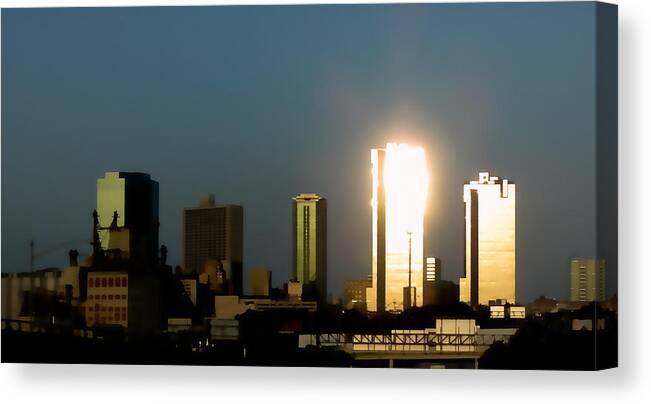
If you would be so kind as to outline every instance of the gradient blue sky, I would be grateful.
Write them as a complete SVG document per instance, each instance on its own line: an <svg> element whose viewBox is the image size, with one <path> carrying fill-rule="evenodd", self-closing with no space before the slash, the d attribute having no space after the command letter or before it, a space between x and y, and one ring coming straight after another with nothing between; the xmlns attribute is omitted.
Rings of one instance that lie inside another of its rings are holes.
<svg viewBox="0 0 651 404"><path fill-rule="evenodd" d="M56 9L2 10L2 272L25 271L29 264L29 239L35 239L38 252L65 241L90 238L96 179L111 170L149 172L160 184L160 241L168 246L171 264L181 263L182 208L197 205L200 193L213 192L219 202L241 204L245 210L245 270L262 264L273 269L273 284L281 284L290 274L291 197L302 192L316 192L328 198L329 234L329 289L338 296L343 279L364 277L371 271L370 148L394 141L420 144L426 149L432 176L426 225L426 254L442 257L444 278L457 282L463 271L463 183L485 170L517 183L517 238L518 298L525 303L541 294L565 299L569 293L569 258L595 255L595 7L593 3L492 4ZM37 267L65 265L69 246L39 259ZM76 243L82 253L91 251L87 244Z"/></svg>

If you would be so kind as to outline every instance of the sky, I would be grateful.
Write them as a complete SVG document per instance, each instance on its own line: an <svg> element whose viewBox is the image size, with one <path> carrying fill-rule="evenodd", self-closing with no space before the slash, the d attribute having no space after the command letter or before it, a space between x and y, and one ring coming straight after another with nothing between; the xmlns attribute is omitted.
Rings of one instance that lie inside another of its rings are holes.
<svg viewBox="0 0 651 404"><path fill-rule="evenodd" d="M196 206L202 193L214 193L218 203L243 205L245 286L247 269L258 266L272 268L274 285L281 285L291 275L291 197L311 191L328 199L328 288L337 297L345 279L365 278L371 271L370 149L392 141L423 146L431 172L425 225L425 254L442 258L442 278L458 282L464 266L464 219L463 184L484 171L516 182L517 299L525 303L541 295L565 299L569 297L569 259L595 256L595 145L595 9L592 3L478 4L111 8L2 10L2 187L2 272L29 270L29 239L35 240L36 267L65 266L70 247L89 254L96 181L106 171L136 171L149 173L160 185L160 242L168 246L170 265L181 264L182 208Z"/></svg>

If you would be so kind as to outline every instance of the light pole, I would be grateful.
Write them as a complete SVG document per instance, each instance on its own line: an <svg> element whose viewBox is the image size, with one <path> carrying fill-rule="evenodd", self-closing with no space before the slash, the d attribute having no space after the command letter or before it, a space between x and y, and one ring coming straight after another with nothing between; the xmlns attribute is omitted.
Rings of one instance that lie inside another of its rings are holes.
<svg viewBox="0 0 651 404"><path fill-rule="evenodd" d="M412 236L413 232L407 231L409 247L408 260L408 296L409 294L408 307L412 308L413 304L412 299Z"/></svg>

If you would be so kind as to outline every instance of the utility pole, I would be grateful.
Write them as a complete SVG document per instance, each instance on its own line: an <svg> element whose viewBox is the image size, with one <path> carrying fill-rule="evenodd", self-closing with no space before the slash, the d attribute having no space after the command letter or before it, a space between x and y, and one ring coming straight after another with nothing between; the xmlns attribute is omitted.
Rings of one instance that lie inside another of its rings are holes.
<svg viewBox="0 0 651 404"><path fill-rule="evenodd" d="M409 269L408 276L409 300L408 305L409 307L413 307L414 303L412 300L412 234L414 233L407 231L409 247L408 261Z"/></svg>

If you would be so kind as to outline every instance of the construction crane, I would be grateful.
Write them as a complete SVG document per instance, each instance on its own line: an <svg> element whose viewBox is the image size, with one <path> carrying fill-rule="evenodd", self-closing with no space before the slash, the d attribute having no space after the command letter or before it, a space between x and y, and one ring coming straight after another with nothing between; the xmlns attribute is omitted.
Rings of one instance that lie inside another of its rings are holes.
<svg viewBox="0 0 651 404"><path fill-rule="evenodd" d="M81 243L89 243L88 239L78 239L74 240L70 240L53 245L46 249L35 253L35 244L34 240L30 240L30 272L33 272L34 270L35 261L38 259L65 248L75 246Z"/></svg>

